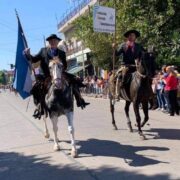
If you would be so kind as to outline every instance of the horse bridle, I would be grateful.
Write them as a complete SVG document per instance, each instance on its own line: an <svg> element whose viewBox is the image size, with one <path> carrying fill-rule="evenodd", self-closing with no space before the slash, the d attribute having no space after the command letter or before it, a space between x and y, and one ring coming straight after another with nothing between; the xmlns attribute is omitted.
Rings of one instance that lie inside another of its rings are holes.
<svg viewBox="0 0 180 180"><path fill-rule="evenodd" d="M137 67L141 66L136 63L135 65L137 72L138 75L143 78L146 78L148 74L147 75L147 71L146 70L146 75L143 74L139 72ZM141 62L142 64L142 59Z"/></svg>
<svg viewBox="0 0 180 180"><path fill-rule="evenodd" d="M58 82L62 83L62 78L57 78L52 80L52 85L54 85L58 90L59 88L57 85L56 81L60 81Z"/></svg>
<svg viewBox="0 0 180 180"><path fill-rule="evenodd" d="M145 78L147 77L147 73L146 75L144 75L137 70L137 73L140 77Z"/></svg>
<svg viewBox="0 0 180 180"><path fill-rule="evenodd" d="M62 85L62 77L63 76L59 77L55 79L52 78L51 85L55 86L57 89L61 89L62 87L63 86L59 87L58 84ZM59 60L58 59L54 59L50 61L52 62L51 63L55 64L59 63ZM56 82L57 82L57 83L56 84Z"/></svg>

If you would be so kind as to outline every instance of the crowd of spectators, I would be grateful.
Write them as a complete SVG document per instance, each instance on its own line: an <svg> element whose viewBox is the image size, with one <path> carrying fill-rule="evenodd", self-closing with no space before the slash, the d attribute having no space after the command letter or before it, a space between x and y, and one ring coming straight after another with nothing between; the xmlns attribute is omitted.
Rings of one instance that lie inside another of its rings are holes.
<svg viewBox="0 0 180 180"><path fill-rule="evenodd" d="M154 109L160 110L163 112L167 113L171 116L174 116L175 114L179 115L179 102L178 104L180 97L180 75L174 66L163 66L161 70L157 72L154 78L153 79L152 86L153 92L157 100L157 102L155 105Z"/></svg>
<svg viewBox="0 0 180 180"><path fill-rule="evenodd" d="M87 76L84 80L83 82L86 86L87 87L83 89L82 92L87 95L89 94L90 95L95 95L96 97L98 96L102 96L100 97L104 96L106 97L108 93L107 88L108 84L108 80L101 77L99 78L96 76Z"/></svg>

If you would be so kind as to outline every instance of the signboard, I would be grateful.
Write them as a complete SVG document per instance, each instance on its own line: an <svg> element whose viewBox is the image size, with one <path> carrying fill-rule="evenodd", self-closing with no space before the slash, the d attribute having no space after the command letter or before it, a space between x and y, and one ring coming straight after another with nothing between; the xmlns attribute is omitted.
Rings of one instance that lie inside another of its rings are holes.
<svg viewBox="0 0 180 180"><path fill-rule="evenodd" d="M93 11L93 27L95 32L101 32L110 33L114 33L115 31L115 9L107 7L95 5Z"/></svg>

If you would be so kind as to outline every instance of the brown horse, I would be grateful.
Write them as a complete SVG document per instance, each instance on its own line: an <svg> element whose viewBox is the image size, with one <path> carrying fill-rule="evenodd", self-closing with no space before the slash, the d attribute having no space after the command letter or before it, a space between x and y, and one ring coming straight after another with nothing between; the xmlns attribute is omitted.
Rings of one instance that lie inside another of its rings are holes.
<svg viewBox="0 0 180 180"><path fill-rule="evenodd" d="M130 73L127 83L125 84L123 88L120 88L120 97L124 99L126 101L125 106L125 112L127 119L128 129L129 127L130 132L134 132L133 131L131 123L129 116L129 109L131 102L133 103L134 113L135 111L136 120L138 128L139 135L144 139L145 139L145 137L142 132L141 128L145 125L149 118L148 111L148 102L150 98L152 95L151 83L149 74L147 66L148 61L144 58L145 56L144 54L143 57L138 62L136 66L136 71L132 73ZM110 105L110 109L112 116L112 124L117 131L117 127L115 122L114 113L114 105L115 105L113 96L115 89L114 91L115 86L114 82L115 81L111 80L115 78L111 77L109 83ZM141 119L139 111L139 107L141 103L142 104L142 108L145 116L143 121L141 124Z"/></svg>

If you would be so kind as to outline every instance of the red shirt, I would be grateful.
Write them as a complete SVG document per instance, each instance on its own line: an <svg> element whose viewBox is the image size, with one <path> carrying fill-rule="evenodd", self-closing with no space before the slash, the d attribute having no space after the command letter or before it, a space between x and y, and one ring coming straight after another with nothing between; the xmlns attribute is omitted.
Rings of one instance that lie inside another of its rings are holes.
<svg viewBox="0 0 180 180"><path fill-rule="evenodd" d="M178 80L176 76L170 75L166 77L165 80L166 83L165 88L166 91L175 90L178 88Z"/></svg>

